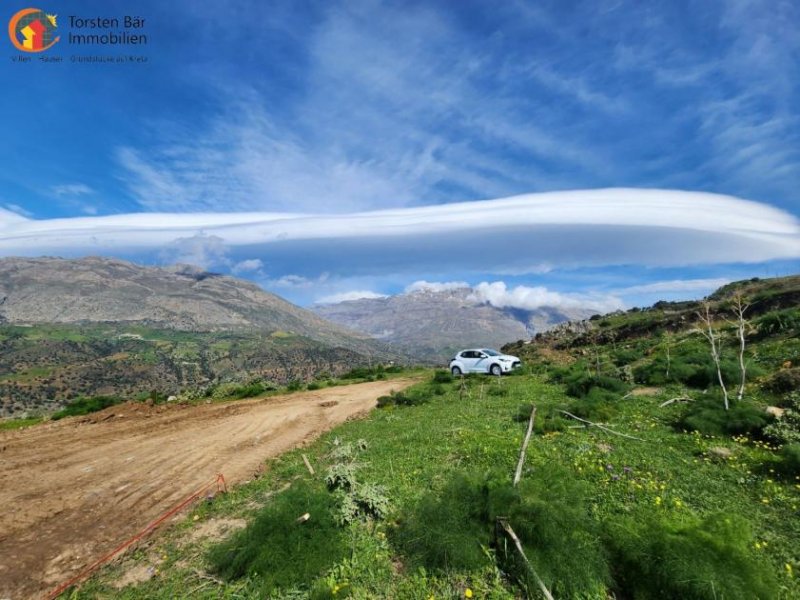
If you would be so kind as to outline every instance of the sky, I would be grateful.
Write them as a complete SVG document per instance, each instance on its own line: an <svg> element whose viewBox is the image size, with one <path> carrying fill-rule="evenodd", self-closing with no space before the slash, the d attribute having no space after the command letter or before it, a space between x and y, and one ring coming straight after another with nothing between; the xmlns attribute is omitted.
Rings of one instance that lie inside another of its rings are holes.
<svg viewBox="0 0 800 600"><path fill-rule="evenodd" d="M14 62L19 53L6 37L0 57L0 255L114 256L154 265L184 262L250 279L300 305L467 284L481 300L500 306L587 305L604 311L666 299L701 297L729 280L798 273L800 257L800 4L791 0L704 2L509 2L247 1L103 2L50 0L35 6L58 17L59 43L42 54L63 62ZM69 43L69 33L99 33L71 27L69 17L126 17L144 18L145 47L79 46ZM147 58L145 63L72 63L73 56L126 54ZM4 20L28 4L5 8Z"/></svg>

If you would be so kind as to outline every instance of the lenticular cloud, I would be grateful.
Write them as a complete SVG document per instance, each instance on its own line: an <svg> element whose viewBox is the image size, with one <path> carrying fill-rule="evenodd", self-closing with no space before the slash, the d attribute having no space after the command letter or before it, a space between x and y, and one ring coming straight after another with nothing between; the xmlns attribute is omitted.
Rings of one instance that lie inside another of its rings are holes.
<svg viewBox="0 0 800 600"><path fill-rule="evenodd" d="M610 189L532 194L500 199L347 214L243 213L136 214L44 220L33 220L0 210L0 255L58 254L68 256L88 253L151 258L177 240L191 237L220 239L232 256L258 257L275 272L301 264L341 273L380 273L456 269L503 273L534 273L550 267L623 264L658 266L764 261L800 257L800 224L794 216L768 205L717 194L661 190Z"/></svg>

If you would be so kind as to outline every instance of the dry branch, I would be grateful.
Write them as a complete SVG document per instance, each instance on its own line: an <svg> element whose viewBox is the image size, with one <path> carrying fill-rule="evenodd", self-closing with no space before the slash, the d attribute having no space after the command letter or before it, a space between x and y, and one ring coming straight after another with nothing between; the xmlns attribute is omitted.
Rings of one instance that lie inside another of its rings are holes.
<svg viewBox="0 0 800 600"><path fill-rule="evenodd" d="M597 427L606 432L622 437L639 441L646 441L641 438L625 434L611 429L603 425L586 420L576 416L569 412L562 410L558 411L574 419L584 423L588 426L593 426Z"/></svg>
<svg viewBox="0 0 800 600"><path fill-rule="evenodd" d="M519 482L521 478L527 448L532 434L536 410L536 406L532 405L531 415L528 422L527 431L522 446L513 481L513 486L516 486Z"/></svg>
<svg viewBox="0 0 800 600"><path fill-rule="evenodd" d="M659 409L667 406L675 402L688 401L692 401L692 398L691 398L687 396L680 396L667 400L659 405Z"/></svg>
<svg viewBox="0 0 800 600"><path fill-rule="evenodd" d="M498 517L497 522L500 526L512 540L516 549L524 561L534 578L542 593L547 600L554 600L552 595L531 564L526 555L519 539L505 518Z"/></svg>

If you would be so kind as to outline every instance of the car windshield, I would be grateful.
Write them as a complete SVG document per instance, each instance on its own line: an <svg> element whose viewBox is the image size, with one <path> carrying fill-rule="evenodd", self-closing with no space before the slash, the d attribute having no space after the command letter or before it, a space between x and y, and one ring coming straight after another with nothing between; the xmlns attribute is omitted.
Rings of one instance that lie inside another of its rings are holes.
<svg viewBox="0 0 800 600"><path fill-rule="evenodd" d="M502 354L492 349L482 349L482 353L483 352L490 356L499 356Z"/></svg>

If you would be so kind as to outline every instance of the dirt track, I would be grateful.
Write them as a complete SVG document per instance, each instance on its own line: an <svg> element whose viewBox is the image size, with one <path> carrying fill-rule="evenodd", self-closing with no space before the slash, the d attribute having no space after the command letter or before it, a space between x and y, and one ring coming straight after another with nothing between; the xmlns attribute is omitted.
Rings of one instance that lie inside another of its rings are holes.
<svg viewBox="0 0 800 600"><path fill-rule="evenodd" d="M249 479L264 465L264 460L310 440L334 426L375 406L376 397L407 387L414 380L406 379L352 385L265 399L195 406L126 404L84 417L71 418L19 431L0 432L0 598L41 597L148 524L221 472L230 485Z"/></svg>

